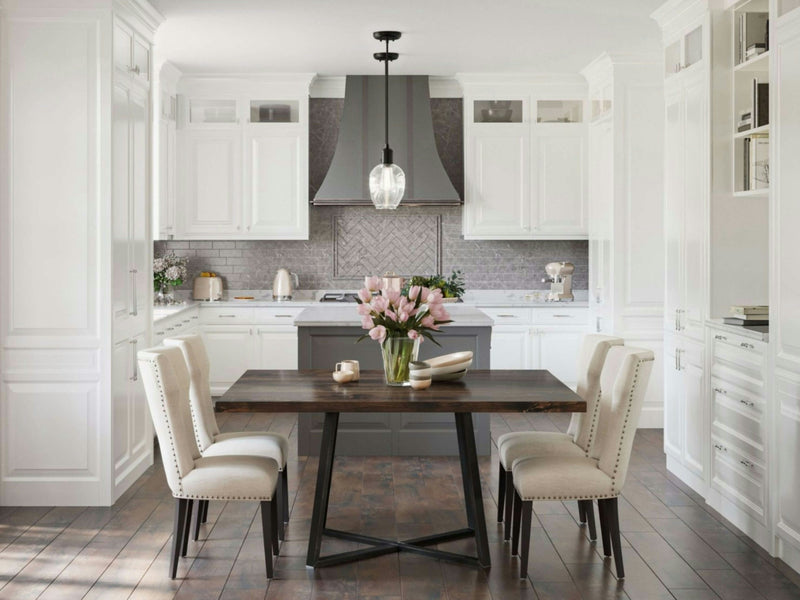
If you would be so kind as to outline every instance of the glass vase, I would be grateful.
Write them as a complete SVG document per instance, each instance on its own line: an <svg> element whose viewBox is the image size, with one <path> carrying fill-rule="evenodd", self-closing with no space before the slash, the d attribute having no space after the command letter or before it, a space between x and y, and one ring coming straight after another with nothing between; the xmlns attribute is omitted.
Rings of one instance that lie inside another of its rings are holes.
<svg viewBox="0 0 800 600"><path fill-rule="evenodd" d="M155 301L155 305L170 305L175 303L174 290L172 286L167 284L162 284L156 294Z"/></svg>
<svg viewBox="0 0 800 600"><path fill-rule="evenodd" d="M419 345L419 340L414 340L406 336L398 337L387 337L381 345L386 383L391 386L410 386L409 367L409 362L417 360Z"/></svg>

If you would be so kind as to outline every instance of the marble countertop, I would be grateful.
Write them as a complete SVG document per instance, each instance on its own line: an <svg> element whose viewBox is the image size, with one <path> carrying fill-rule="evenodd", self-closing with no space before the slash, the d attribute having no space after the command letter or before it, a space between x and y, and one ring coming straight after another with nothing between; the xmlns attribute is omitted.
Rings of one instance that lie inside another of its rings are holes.
<svg viewBox="0 0 800 600"><path fill-rule="evenodd" d="M769 326L745 326L724 324L722 319L708 319L707 324L720 330L757 340L765 343L769 341Z"/></svg>
<svg viewBox="0 0 800 600"><path fill-rule="evenodd" d="M361 327L361 320L356 311L354 304L324 304L307 308L297 316L294 322L295 326L350 326ZM491 327L494 323L492 319L474 306L459 304L451 304L446 306L454 322L442 327Z"/></svg>

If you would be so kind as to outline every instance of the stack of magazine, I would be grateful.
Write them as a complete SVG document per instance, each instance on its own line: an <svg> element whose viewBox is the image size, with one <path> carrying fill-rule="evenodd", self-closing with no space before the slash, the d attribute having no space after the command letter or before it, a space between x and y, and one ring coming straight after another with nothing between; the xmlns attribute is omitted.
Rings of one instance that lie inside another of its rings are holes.
<svg viewBox="0 0 800 600"><path fill-rule="evenodd" d="M769 325L769 310L768 306L752 305L738 305L730 307L731 316L723 318L723 323L731 325Z"/></svg>

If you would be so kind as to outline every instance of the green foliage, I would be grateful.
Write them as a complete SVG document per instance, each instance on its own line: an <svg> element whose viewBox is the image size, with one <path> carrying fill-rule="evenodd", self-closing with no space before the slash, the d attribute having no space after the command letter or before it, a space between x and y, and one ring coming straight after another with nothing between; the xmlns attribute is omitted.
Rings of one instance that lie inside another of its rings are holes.
<svg viewBox="0 0 800 600"><path fill-rule="evenodd" d="M460 298L465 293L465 289L463 275L460 270L454 270L448 279L439 274L428 276L413 276L407 283L402 293L407 294L408 290L411 286L420 286L432 289L441 289L445 298Z"/></svg>

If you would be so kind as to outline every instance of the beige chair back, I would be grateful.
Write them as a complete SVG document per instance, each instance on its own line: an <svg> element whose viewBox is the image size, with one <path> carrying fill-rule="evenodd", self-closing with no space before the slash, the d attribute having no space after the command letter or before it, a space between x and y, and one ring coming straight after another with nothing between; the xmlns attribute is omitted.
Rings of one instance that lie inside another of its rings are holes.
<svg viewBox="0 0 800 600"><path fill-rule="evenodd" d="M189 399L189 375L180 349L160 346L138 352L138 364L152 418L160 446L166 477L172 494L179 497L183 496L182 479L195 468L195 459L201 457L194 439Z"/></svg>
<svg viewBox="0 0 800 600"><path fill-rule="evenodd" d="M629 347L612 347L608 352L601 376L601 388L600 411L595 447L598 451L598 467L612 478L613 492L620 493L625 481L633 443L654 359L654 353L648 349Z"/></svg>
<svg viewBox="0 0 800 600"><path fill-rule="evenodd" d="M570 422L568 433L579 446L590 455L593 453L593 446L598 415L601 372L609 349L615 346L622 346L624 342L622 338L598 334L586 334L583 339L578 360L578 374L577 393L587 402L587 409L585 413L573 413Z"/></svg>
<svg viewBox="0 0 800 600"><path fill-rule="evenodd" d="M194 434L199 448L202 453L214 442L214 438L220 433L214 412L212 396L210 390L210 362L201 336L193 334L164 339L163 343L167 346L179 348L183 355L189 374L190 381L189 394L194 426Z"/></svg>

